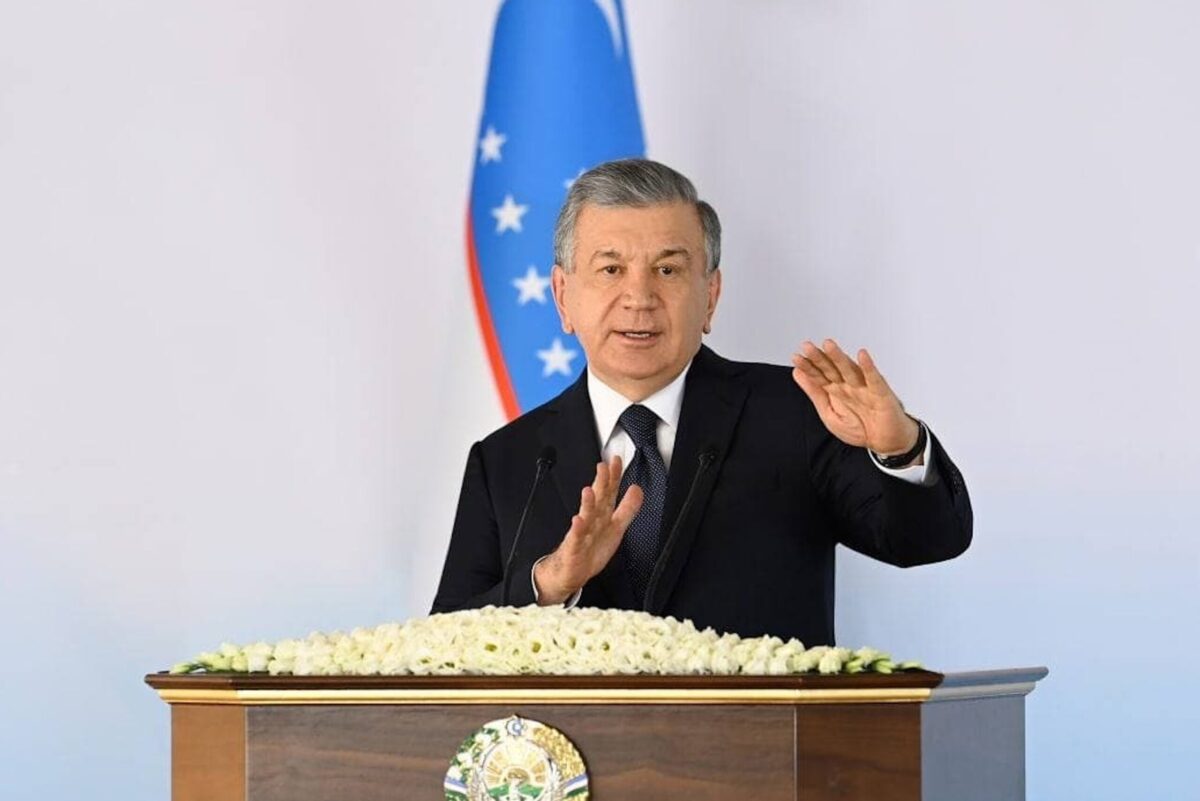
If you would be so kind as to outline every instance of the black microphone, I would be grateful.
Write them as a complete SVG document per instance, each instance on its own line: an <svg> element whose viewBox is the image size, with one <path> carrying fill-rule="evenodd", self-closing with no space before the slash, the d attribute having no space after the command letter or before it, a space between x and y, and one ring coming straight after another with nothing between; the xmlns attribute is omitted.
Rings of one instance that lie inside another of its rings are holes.
<svg viewBox="0 0 1200 801"><path fill-rule="evenodd" d="M524 506L504 568L502 595L502 606L509 606L509 600L512 576L511 571L522 533L538 487L545 476L554 465L556 461L556 449L552 446L545 446L541 451L537 459L535 477L527 500Z"/></svg>
<svg viewBox="0 0 1200 801"><path fill-rule="evenodd" d="M643 605L643 611L650 611L655 592L678 539L680 531L692 504L701 478L717 459L717 448L709 444L699 455L696 470L687 495L657 560L648 583Z"/></svg>

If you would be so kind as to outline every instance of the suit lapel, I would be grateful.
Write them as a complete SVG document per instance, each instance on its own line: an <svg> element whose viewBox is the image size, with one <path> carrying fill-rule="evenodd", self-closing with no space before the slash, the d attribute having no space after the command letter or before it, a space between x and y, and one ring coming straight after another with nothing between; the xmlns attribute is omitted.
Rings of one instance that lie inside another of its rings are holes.
<svg viewBox="0 0 1200 801"><path fill-rule="evenodd" d="M581 489L593 482L596 464L600 458L595 422L587 389L586 369L577 381L554 402L554 412L539 429L541 445L555 447L558 462L552 471L553 482L570 517L578 511Z"/></svg>
<svg viewBox="0 0 1200 801"><path fill-rule="evenodd" d="M666 563L650 611L659 613L666 605L684 567L746 399L746 388L737 379L737 368L702 345L689 370L671 464L664 507L662 536L664 543L691 487L702 452L712 449L717 458L698 483L695 498L686 519L681 522L675 546ZM569 518L578 512L580 491L593 482L600 452L585 371L572 387L555 402L554 412L539 430L542 445L553 446L557 452L557 465L552 471L554 483ZM606 567L585 587L581 604L600 603L621 608L639 608L643 605L636 599L619 550Z"/></svg>
<svg viewBox="0 0 1200 801"><path fill-rule="evenodd" d="M554 407L556 413L548 418L539 431L542 445L555 447L557 454L557 465L552 471L554 483L569 518L578 512L581 490L594 482L596 465L601 458L594 414L587 388L587 374L586 369L578 380L559 398ZM609 563L585 588L581 603L586 605L597 602L622 608L633 608L637 603L619 551Z"/></svg>
<svg viewBox="0 0 1200 801"><path fill-rule="evenodd" d="M657 614L665 607L685 565L744 404L747 392L743 383L736 380L736 367L702 345L687 376L678 429L668 477L667 494L664 507L662 535L664 546L693 482L702 452L712 449L717 458L698 482L693 503L685 519L681 521L675 545L665 565L650 611Z"/></svg>

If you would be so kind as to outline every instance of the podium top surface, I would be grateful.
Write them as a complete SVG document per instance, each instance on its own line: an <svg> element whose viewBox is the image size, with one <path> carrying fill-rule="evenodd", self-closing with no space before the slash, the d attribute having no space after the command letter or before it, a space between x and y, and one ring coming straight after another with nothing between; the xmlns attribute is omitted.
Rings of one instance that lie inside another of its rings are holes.
<svg viewBox="0 0 1200 801"><path fill-rule="evenodd" d="M263 674L149 674L144 679L169 704L283 705L288 704L468 704L491 703L562 704L692 704L921 703L960 699L1028 694L1049 671L1041 667L945 674L926 671L909 671L891 674L756 676L675 676L647 675L529 676L271 676Z"/></svg>

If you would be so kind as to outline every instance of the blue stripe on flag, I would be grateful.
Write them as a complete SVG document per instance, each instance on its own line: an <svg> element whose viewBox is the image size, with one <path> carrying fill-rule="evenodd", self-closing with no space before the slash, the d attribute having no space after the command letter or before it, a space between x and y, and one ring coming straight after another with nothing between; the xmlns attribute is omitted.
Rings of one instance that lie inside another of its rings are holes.
<svg viewBox="0 0 1200 801"><path fill-rule="evenodd" d="M468 236L473 236L477 263L471 265L487 308L478 308L495 373L510 418L539 405L565 389L584 368L583 351L574 337L562 333L549 285L553 225L569 182L584 170L610 159L645 155L644 142L620 0L507 0L498 12L484 104L477 143L469 212Z"/></svg>

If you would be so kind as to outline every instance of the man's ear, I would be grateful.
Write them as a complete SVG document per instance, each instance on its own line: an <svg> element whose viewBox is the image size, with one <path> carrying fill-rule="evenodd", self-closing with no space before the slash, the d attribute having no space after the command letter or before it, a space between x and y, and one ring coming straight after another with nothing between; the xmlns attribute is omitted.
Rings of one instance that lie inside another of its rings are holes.
<svg viewBox="0 0 1200 801"><path fill-rule="evenodd" d="M711 322L720 296L722 280L720 269L716 268L708 277L708 285L707 289L708 293L707 307L704 328L706 334L711 332Z"/></svg>
<svg viewBox="0 0 1200 801"><path fill-rule="evenodd" d="M556 264L552 267L551 278L551 287L555 303L560 319L563 332L569 334L574 334L574 329L569 317L565 300L567 276L566 272L560 265Z"/></svg>

